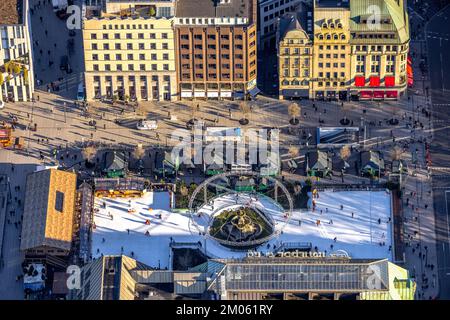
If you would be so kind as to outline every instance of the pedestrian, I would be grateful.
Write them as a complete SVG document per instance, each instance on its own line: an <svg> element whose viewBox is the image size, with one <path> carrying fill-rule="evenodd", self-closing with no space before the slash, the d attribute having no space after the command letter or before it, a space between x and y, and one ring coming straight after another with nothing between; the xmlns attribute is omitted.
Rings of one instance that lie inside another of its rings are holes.
<svg viewBox="0 0 450 320"><path fill-rule="evenodd" d="M337 238L336 236L333 240L335 243L337 242Z"/></svg>
<svg viewBox="0 0 450 320"><path fill-rule="evenodd" d="M352 218L354 218L354 212L351 213Z"/></svg>

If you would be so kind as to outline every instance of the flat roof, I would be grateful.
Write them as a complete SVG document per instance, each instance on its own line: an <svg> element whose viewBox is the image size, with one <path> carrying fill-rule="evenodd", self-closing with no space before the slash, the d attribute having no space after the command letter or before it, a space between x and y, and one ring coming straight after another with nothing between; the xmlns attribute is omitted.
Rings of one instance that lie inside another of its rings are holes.
<svg viewBox="0 0 450 320"><path fill-rule="evenodd" d="M22 5L22 1L20 0L1 0L0 3L0 25L9 25L18 24L22 23L21 14Z"/></svg>
<svg viewBox="0 0 450 320"><path fill-rule="evenodd" d="M251 18L252 14L251 0L229 0L221 4L219 0L177 0L176 16L181 18L186 17L244 17Z"/></svg>
<svg viewBox="0 0 450 320"><path fill-rule="evenodd" d="M200 241L206 250L206 254L212 258L225 259L239 259L247 257L247 251L234 251L219 244L216 240L199 235L199 230L194 226L189 213L171 212L170 195L166 192L149 192L140 198L96 198L95 205L97 209L94 218L96 227L93 231L92 240L92 256L98 258L104 255L134 254L134 258L152 267L170 267L170 241L194 243ZM294 210L293 216L283 229L283 233L256 249L264 253L273 251L274 246L278 247L292 243L309 243L320 252L337 253L344 251L353 259L385 259L392 260L392 245L391 194L385 191L344 191L340 192L322 191L316 201L316 209ZM281 228L285 221L284 212L278 210L276 204L261 196L255 204L261 205L273 213L272 217ZM200 229L207 228L206 222L213 213L212 207L207 205L198 210L203 214L194 220ZM214 204L215 210L234 204L237 198L229 194L215 199ZM248 196L242 193L239 198L242 203L248 202ZM145 224L148 219L151 224ZM318 220L322 221L318 227Z"/></svg>

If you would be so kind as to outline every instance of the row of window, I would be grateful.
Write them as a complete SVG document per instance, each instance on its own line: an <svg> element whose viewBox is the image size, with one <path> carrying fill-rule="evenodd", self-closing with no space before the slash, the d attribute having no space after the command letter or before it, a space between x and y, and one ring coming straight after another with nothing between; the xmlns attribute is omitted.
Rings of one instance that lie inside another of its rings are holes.
<svg viewBox="0 0 450 320"><path fill-rule="evenodd" d="M133 54L127 54L126 57L127 60L135 60L134 58L137 56L138 58L137 60L141 61L146 60L147 56L146 54L142 53L141 54L135 55ZM151 54L150 55L150 60L154 61L158 60L158 55L155 53ZM120 54L115 54L115 61L121 61L124 55ZM111 55L109 54L104 54L103 56L103 60L106 61L110 61L111 59ZM169 60L169 55L168 53L164 53L161 55L161 59L167 61L165 60ZM99 55L97 54L93 54L92 56L92 60L97 61L99 60Z"/></svg>
<svg viewBox="0 0 450 320"><path fill-rule="evenodd" d="M150 69L151 70L148 70L147 65L145 64L139 64L138 69L137 67L136 69L134 64L129 64L127 65L127 69L125 70L124 69L122 64L116 64L115 66L116 70L112 70L111 65L109 64L105 64L104 66L104 70L100 70L100 66L97 64L93 64L93 71L165 71L170 71L169 66L169 64L164 64L162 65L162 69L158 69L158 65L156 64L151 64Z"/></svg>
<svg viewBox="0 0 450 320"><path fill-rule="evenodd" d="M208 60L215 60L217 59L217 55L215 54L208 54L207 56ZM189 54L182 54L181 57L184 60L189 60L191 59L191 55ZM243 58L243 54L235 54L234 56L235 60L242 60ZM229 60L230 59L230 55L228 54L223 54L219 56L223 59ZM203 59L203 54L196 54L194 55L195 59Z"/></svg>
<svg viewBox="0 0 450 320"><path fill-rule="evenodd" d="M224 73L220 75L221 80L230 80L231 78L229 73ZM207 75L209 80L215 80L219 78L217 74L215 73L211 73ZM241 73L236 73L234 77L236 80L240 80L244 79L244 75ZM199 80L204 79L204 77L203 73L196 73L195 76L195 80ZM182 80L190 80L191 78L190 74L187 73L183 73L182 76Z"/></svg>
<svg viewBox="0 0 450 320"><path fill-rule="evenodd" d="M114 37L110 37L110 33L103 33L100 38L100 36L95 33L91 33L91 39L95 40L100 39L106 40L113 39L136 39L136 37L133 37L133 33L127 33L125 34L125 38L122 37L123 33L116 33L115 32ZM155 33L149 33L149 38L145 37L146 34L142 33L138 33L137 35L137 39L157 39L157 34ZM168 33L161 33L160 36L161 39L169 39Z"/></svg>
<svg viewBox="0 0 450 320"><path fill-rule="evenodd" d="M203 39L203 35L201 34L196 34L193 36L194 40L201 40ZM221 40L229 40L230 38L228 34L223 34L219 36ZM189 40L189 34L184 34L180 35L180 37L181 40ZM216 35L214 34L208 34L207 37L208 40L216 40ZM243 40L243 35L238 34L240 35L235 35L234 38L236 40Z"/></svg>
<svg viewBox="0 0 450 320"><path fill-rule="evenodd" d="M344 34L332 34L334 35L328 34L318 34L317 37L320 40L325 40L323 39L330 40L346 40L346 35Z"/></svg>
<svg viewBox="0 0 450 320"><path fill-rule="evenodd" d="M263 9L264 12L267 12L274 9L275 8L277 8L286 4L288 4L294 1L295 0L282 0L278 1L269 5L265 6Z"/></svg>
<svg viewBox="0 0 450 320"><path fill-rule="evenodd" d="M161 79L165 82L170 82L171 80L171 76L167 75L163 75ZM156 75L152 75L151 77L151 81L154 82L158 82L160 77ZM105 76L104 78L105 82L109 83L112 82L113 77L111 76ZM128 81L131 82L135 82L137 77L133 75L129 75L131 76L128 76ZM102 78L101 76L93 76L94 82L100 83ZM117 82L123 82L124 80L124 76L118 76L114 77ZM141 82L147 82L147 76L139 76L140 83Z"/></svg>
<svg viewBox="0 0 450 320"><path fill-rule="evenodd" d="M230 45L226 44L223 44L219 47L223 50L228 50L230 49ZM203 50L203 45L199 44L195 44L194 47L195 50ZM188 44L183 44L179 47L181 47L181 49L188 50L190 49L190 45ZM207 47L207 49L212 50L216 50L216 45L212 44L208 44ZM243 50L243 45L235 45L234 48L236 50Z"/></svg>
<svg viewBox="0 0 450 320"><path fill-rule="evenodd" d="M359 73L364 73L366 72L366 68L365 65L357 65L356 68L356 72ZM379 73L380 71L380 66L378 65L371 65L370 68L371 73ZM395 71L395 65L387 65L385 68L386 72L389 73L394 73Z"/></svg>
<svg viewBox="0 0 450 320"><path fill-rule="evenodd" d="M148 47L146 47L145 43L139 43L136 48L136 46L132 43L127 43L125 47L122 43L115 43L114 46L114 50L122 50L126 48L128 50L132 50L136 49L139 50L143 50L147 49L154 50L160 49L165 50L169 50L169 44L167 43L162 43L160 48L157 48L157 44L155 43L150 43ZM100 47L104 50L110 50L112 46L111 47L109 43L105 43ZM99 44L97 43L92 43L91 45L91 49L94 50L99 50Z"/></svg>

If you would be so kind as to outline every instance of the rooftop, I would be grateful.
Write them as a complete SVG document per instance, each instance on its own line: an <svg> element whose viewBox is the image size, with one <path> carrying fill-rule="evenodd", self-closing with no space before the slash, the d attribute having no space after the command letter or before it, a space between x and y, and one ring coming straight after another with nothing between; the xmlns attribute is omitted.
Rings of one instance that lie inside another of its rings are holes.
<svg viewBox="0 0 450 320"><path fill-rule="evenodd" d="M73 227L73 219L75 211L76 181L77 178L75 173L62 171L54 169L52 169L35 172L27 177L21 244L21 250L33 249L42 246L46 246L69 251L71 246Z"/></svg>
<svg viewBox="0 0 450 320"><path fill-rule="evenodd" d="M196 243L200 241L211 258L236 259L246 257L246 252L233 251L221 245L213 239L200 236L198 228L208 227L201 224L213 213L211 207L207 205L200 209L201 218L195 218L195 226L188 213L171 212L170 197L167 192L150 192L139 198L96 198L95 228L92 237L92 253L95 258L103 255L131 255L133 251L133 257L151 267L161 268L170 267L170 241ZM285 224L282 234L269 241L270 249L265 243L256 249L259 251L271 253L274 246L279 247L283 244L292 243L309 243L320 252L335 252L343 249L351 258L366 259L392 259L392 251L388 250L392 242L391 207L390 193L384 191L363 191L341 192L324 191L316 201L316 210L294 211L292 218L286 224L286 218L274 203L264 197L259 198L254 204L263 206L273 213L273 218L281 228ZM215 210L235 204L236 197L228 195L217 198L214 202ZM240 201L247 201L245 195L241 194ZM105 201L106 208L102 207ZM316 226L319 219L320 225Z"/></svg>
<svg viewBox="0 0 450 320"><path fill-rule="evenodd" d="M252 0L177 0L176 16L181 18L186 17L203 17L201 18L215 17L219 18L224 17L243 17L252 18Z"/></svg>
<svg viewBox="0 0 450 320"><path fill-rule="evenodd" d="M20 0L1 0L0 3L0 25L9 25L20 24L22 21L21 17L22 5L22 1Z"/></svg>

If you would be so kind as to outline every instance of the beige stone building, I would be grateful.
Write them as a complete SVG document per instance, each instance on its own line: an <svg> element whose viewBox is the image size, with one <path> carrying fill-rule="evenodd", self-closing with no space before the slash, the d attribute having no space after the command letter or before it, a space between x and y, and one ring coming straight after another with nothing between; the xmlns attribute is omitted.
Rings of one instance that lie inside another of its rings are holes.
<svg viewBox="0 0 450 320"><path fill-rule="evenodd" d="M104 7L87 6L85 19L83 21L83 37L85 64L85 75L86 97L88 101L96 99L114 99L125 100L150 101L177 100L173 22L174 10L174 1L128 1L106 0Z"/></svg>
<svg viewBox="0 0 450 320"><path fill-rule="evenodd" d="M302 4L297 11L283 16L279 21L278 30L278 37L277 41L278 45L279 73L279 93L280 99L285 99L309 97L312 74L312 58L313 52L312 29L312 10L308 10L307 6Z"/></svg>
<svg viewBox="0 0 450 320"><path fill-rule="evenodd" d="M75 173L62 171L54 169L49 169L36 172L29 175L27 179L23 221L20 249L29 255L44 256L48 254L56 256L65 256L69 254L72 244L74 234L75 214L76 182L77 177Z"/></svg>
<svg viewBox="0 0 450 320"><path fill-rule="evenodd" d="M33 62L32 49L30 39L29 10L28 1L18 0L2 0L0 3L0 33L1 37L0 48L0 101L31 101L34 89Z"/></svg>
<svg viewBox="0 0 450 320"><path fill-rule="evenodd" d="M279 69L280 81L280 99L290 99L301 97L308 97L314 99L346 100L351 99L396 99L403 95L407 88L407 62L409 47L409 29L407 12L403 1L393 0L355 0L351 1L314 0L312 8L302 3L293 13L284 15L279 21L278 36ZM305 61L311 62L306 66Z"/></svg>

